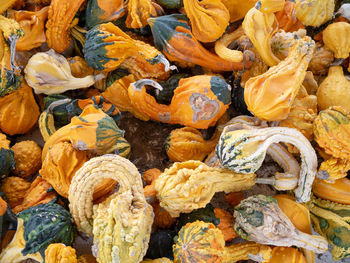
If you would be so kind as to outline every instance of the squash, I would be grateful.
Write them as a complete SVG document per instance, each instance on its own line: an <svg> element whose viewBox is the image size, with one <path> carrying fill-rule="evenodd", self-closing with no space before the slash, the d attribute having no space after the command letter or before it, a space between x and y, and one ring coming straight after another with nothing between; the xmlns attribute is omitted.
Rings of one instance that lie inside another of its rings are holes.
<svg viewBox="0 0 350 263"><path fill-rule="evenodd" d="M312 198L311 201L307 203L308 208L310 211L312 221L315 231L327 239L327 240L333 247L331 251L334 260L336 261L350 256L350 249L348 240L350 232L350 226L349 222L350 218L350 206L336 203L326 200L316 198Z"/></svg>
<svg viewBox="0 0 350 263"><path fill-rule="evenodd" d="M23 199L23 201L18 205L13 208L13 212L17 214L18 213L22 211L31 207L33 207L40 204L48 203L57 197L57 195L53 190L51 185L45 180L41 177L37 176L25 193Z"/></svg>
<svg viewBox="0 0 350 263"><path fill-rule="evenodd" d="M286 1L284 0L260 0L258 5L260 5L259 8L260 11L264 13L273 13L281 11L284 7Z"/></svg>
<svg viewBox="0 0 350 263"><path fill-rule="evenodd" d="M315 74L320 75L318 74L324 75L326 74L330 65L334 60L334 55L332 51L328 48L320 43L316 43L316 48L313 56L309 64L309 69Z"/></svg>
<svg viewBox="0 0 350 263"><path fill-rule="evenodd" d="M350 44L348 40L349 40L350 36L350 24L346 22L337 22L329 25L323 32L323 41L326 47L327 47L334 52L335 59L336 58L341 59L345 59L349 57L350 51Z"/></svg>
<svg viewBox="0 0 350 263"><path fill-rule="evenodd" d="M61 243L53 243L48 246L45 251L45 262L48 263L75 263L79 262L77 260L76 253L75 249L70 246L67 246Z"/></svg>
<svg viewBox="0 0 350 263"><path fill-rule="evenodd" d="M71 45L70 31L72 22L74 17L85 0L78 0L74 1L66 0L51 0L51 1L48 13L48 20L46 24L46 35L48 47L54 49L56 52L61 53L67 49Z"/></svg>
<svg viewBox="0 0 350 263"><path fill-rule="evenodd" d="M172 217L178 217L180 213L188 213L196 209L204 207L210 202L215 193L223 191L226 193L250 189L255 183L255 174L239 174L223 168L212 168L199 161L187 161L182 163L177 162L163 172L155 182L155 188L157 192L157 197L160 202L160 205L169 212Z"/></svg>
<svg viewBox="0 0 350 263"><path fill-rule="evenodd" d="M16 163L16 167L13 173L24 178L28 177L37 173L41 166L41 149L37 143L33 141L22 141L17 143L11 147L14 153L14 158Z"/></svg>
<svg viewBox="0 0 350 263"><path fill-rule="evenodd" d="M24 81L19 89L3 97L0 97L0 130L7 134L11 135L20 134L24 134L31 130L34 125L36 124L40 114L38 105L35 100L33 95L32 90Z"/></svg>
<svg viewBox="0 0 350 263"><path fill-rule="evenodd" d="M162 8L159 6L154 2L150 0L129 0L127 7L128 12L127 17L125 23L128 28L141 28L146 27L148 23L147 20L151 17L155 17L159 14L157 13L162 13Z"/></svg>
<svg viewBox="0 0 350 263"><path fill-rule="evenodd" d="M19 177L8 177L1 181L1 186L0 190L5 194L8 205L12 208L20 204L22 201L26 192L30 187L31 184L23 179Z"/></svg>
<svg viewBox="0 0 350 263"><path fill-rule="evenodd" d="M295 17L295 3L291 1L287 0L289 1L285 1L284 5L283 10L276 12L275 15L278 22L278 28L283 30L286 32L291 32L299 30L304 28L303 24Z"/></svg>
<svg viewBox="0 0 350 263"><path fill-rule="evenodd" d="M286 58L288 55L290 47L292 47L296 39L302 38L306 36L306 32L307 33L305 29L299 29L298 31L290 32L290 33L280 29L274 35L271 40L271 47L274 54L277 58L282 60Z"/></svg>
<svg viewBox="0 0 350 263"><path fill-rule="evenodd" d="M166 229L168 230L160 230L154 233L152 233L150 238L149 245L147 252L145 256L146 258L150 258L152 259L164 257L168 258L173 259L172 247L174 243L174 237L178 234L174 230L170 230Z"/></svg>
<svg viewBox="0 0 350 263"><path fill-rule="evenodd" d="M125 8L123 0L111 0L107 1L95 0L88 0L85 13L86 19L86 27L89 29L96 25L117 20L125 14Z"/></svg>
<svg viewBox="0 0 350 263"><path fill-rule="evenodd" d="M226 7L228 10L230 14L230 22L232 23L237 21L243 18L250 9L254 7L254 6L258 0L248 0L243 2L238 0L222 0L222 2Z"/></svg>
<svg viewBox="0 0 350 263"><path fill-rule="evenodd" d="M230 94L230 87L221 76L199 75L188 78L181 79L177 88L176 88L170 105L158 104L154 98L146 92L145 85L150 85L161 90L162 88L157 82L148 79L140 80L130 85L128 89L129 97L133 106L139 111L150 117L151 119L166 123L175 124L180 124L195 128L206 129L210 126L215 125L216 121L225 113L231 101Z"/></svg>
<svg viewBox="0 0 350 263"><path fill-rule="evenodd" d="M246 82L244 92L244 98L249 111L262 120L275 121L279 121L285 119L288 115L295 98L305 77L308 64L311 60L315 45L314 41L309 36L295 41L293 46L290 50L287 58L261 75L250 79Z"/></svg>
<svg viewBox="0 0 350 263"><path fill-rule="evenodd" d="M244 239L254 241L261 244L266 244L278 246L295 246L304 248L312 251L316 253L322 253L328 250L328 243L323 237L312 235L299 231L282 211L279 207L276 200L269 196L259 195L255 195L245 199L237 206L236 205L234 215L235 221L234 226L236 233Z"/></svg>
<svg viewBox="0 0 350 263"><path fill-rule="evenodd" d="M68 62L71 70L71 74L76 78L83 78L87 76L95 74L94 73L94 69L88 66L88 65L84 58L83 58L79 56L75 56L67 59Z"/></svg>
<svg viewBox="0 0 350 263"><path fill-rule="evenodd" d="M332 18L334 12L335 6L335 1L333 0L326 1L322 0L295 0L295 14L298 20L300 20L305 26L309 26L318 27L326 22Z"/></svg>
<svg viewBox="0 0 350 263"><path fill-rule="evenodd" d="M231 62L223 59L205 49L195 38L192 34L190 26L188 24L188 20L186 16L178 14L172 14L154 18L147 19L151 28L155 46L171 61L186 63L188 62L217 71L223 71L242 70L244 67L249 68L253 63L253 59L250 54L246 54L243 61L239 62Z"/></svg>
<svg viewBox="0 0 350 263"><path fill-rule="evenodd" d="M199 41L204 43L208 42L212 42L220 38L225 31L229 23L230 17L229 12L223 3L219 0L208 0L204 1L194 0L183 0L184 7L186 14L190 21L193 36Z"/></svg>
<svg viewBox="0 0 350 263"><path fill-rule="evenodd" d="M215 208L214 211L215 217L219 218L220 222L217 226L222 232L223 233L225 242L229 242L231 241L238 236L235 232L233 227L233 223L234 221L233 217L230 213L223 209L217 208Z"/></svg>
<svg viewBox="0 0 350 263"><path fill-rule="evenodd" d="M272 256L269 262L270 263L282 263L280 262L287 263L306 263L308 262L303 254L295 248L291 247L274 247L272 250Z"/></svg>
<svg viewBox="0 0 350 263"><path fill-rule="evenodd" d="M159 84L161 85L163 89L162 90L158 89L155 90L155 95L154 95L158 103L165 104L169 105L174 95L174 90L178 87L180 79L191 77L191 75L186 73L179 73L171 76L165 81L160 81Z"/></svg>
<svg viewBox="0 0 350 263"><path fill-rule="evenodd" d="M10 141L6 139L6 135L1 133L0 134L0 179L5 177L9 175L10 171L15 169L15 165L16 165L14 157L14 152L10 148Z"/></svg>
<svg viewBox="0 0 350 263"><path fill-rule="evenodd" d="M332 183L326 181L321 179L316 178L313 184L312 192L319 198L342 204L350 205L350 194L349 190L350 184L350 180L346 178L337 179Z"/></svg>

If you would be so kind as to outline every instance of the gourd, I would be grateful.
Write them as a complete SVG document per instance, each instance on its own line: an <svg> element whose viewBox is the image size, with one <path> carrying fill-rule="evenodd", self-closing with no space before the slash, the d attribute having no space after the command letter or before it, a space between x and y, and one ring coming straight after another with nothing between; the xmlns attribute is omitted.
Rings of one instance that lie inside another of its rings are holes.
<svg viewBox="0 0 350 263"><path fill-rule="evenodd" d="M62 243L66 245L72 245L74 238L74 234L72 220L71 216L68 211L58 204L48 203L50 204L41 204L27 209L21 212L18 216L18 223L17 230L13 239L9 245L4 249L0 255L0 262L8 262L17 263L30 258L42 263L44 260L44 252L51 243Z"/></svg>
<svg viewBox="0 0 350 263"><path fill-rule="evenodd" d="M281 11L284 7L286 1L284 0L261 0L259 1L260 7L260 11L264 13L273 13Z"/></svg>
<svg viewBox="0 0 350 263"><path fill-rule="evenodd" d="M23 179L19 177L8 177L1 181L1 186L0 190L5 194L8 205L12 208L20 204L22 201L24 197L25 193L29 188L31 184Z"/></svg>
<svg viewBox="0 0 350 263"><path fill-rule="evenodd" d="M171 15L167 15L155 18L149 18L148 22L151 28L155 46L159 50L171 61L175 61L183 63L191 63L205 67L215 71L223 71L242 70L243 67L248 68L253 64L253 59L250 54L246 53L242 62L231 62L223 59L205 49L195 38L192 34L190 26L188 24L188 20L186 16L178 14L173 14Z"/></svg>
<svg viewBox="0 0 350 263"><path fill-rule="evenodd" d="M319 87L317 91L317 101L319 110L325 110L332 106L341 106L345 111L350 111L350 107L349 103L350 97L350 81L346 79L343 72L343 68L340 66L331 66L328 71L328 75L322 82Z"/></svg>
<svg viewBox="0 0 350 263"><path fill-rule="evenodd" d="M53 243L48 246L45 251L45 262L48 263L78 263L77 259L75 249L70 246L67 246L61 243Z"/></svg>
<svg viewBox="0 0 350 263"><path fill-rule="evenodd" d="M243 1L233 0L222 0L222 3L225 5L228 10L230 14L230 22L232 23L237 21L243 18L250 9L256 4L257 0L249 0L242 2Z"/></svg>
<svg viewBox="0 0 350 263"><path fill-rule="evenodd" d="M298 20L300 20L305 26L309 26L318 27L326 22L331 19L335 8L335 1L333 0L326 1L320 0L295 0L295 14Z"/></svg>
<svg viewBox="0 0 350 263"><path fill-rule="evenodd" d="M225 247L225 241L222 232L211 223L202 222L197 220L196 222L189 223L182 227L178 234L174 239L175 243L173 247L174 259L174 263L199 262L197 263L212 262L222 262L226 263L231 262L236 262L240 260L246 260L254 256L262 258L260 262L268 262L271 257L271 250L268 246L246 242L235 244Z"/></svg>
<svg viewBox="0 0 350 263"><path fill-rule="evenodd" d="M19 89L3 97L0 97L0 130L9 135L22 134L26 133L36 124L40 114L38 106L34 98L31 87L29 87L24 81Z"/></svg>
<svg viewBox="0 0 350 263"><path fill-rule="evenodd" d="M216 145L216 141L209 140L205 140L199 130L189 127L180 128L172 130L165 143L165 149L168 156L172 161L178 161L197 160L202 161L209 153L213 151Z"/></svg>
<svg viewBox="0 0 350 263"><path fill-rule="evenodd" d="M25 193L23 199L20 204L16 206L13 208L13 212L17 214L18 213L28 208L36 206L40 204L48 203L57 197L57 195L53 190L51 185L45 180L41 177L37 176Z"/></svg>
<svg viewBox="0 0 350 263"><path fill-rule="evenodd" d="M180 213L188 213L196 209L204 207L209 203L215 193L223 191L227 193L249 189L255 184L255 174L238 174L226 169L220 168L212 168L199 161L185 161L187 162L175 163L163 172L156 181L155 186L157 193L157 197L160 202L160 206L167 210L172 217L178 217Z"/></svg>
<svg viewBox="0 0 350 263"><path fill-rule="evenodd" d="M309 36L295 41L292 48L289 49L288 57L275 66L268 69L268 71L259 76L250 79L246 82L244 92L244 98L249 111L262 120L277 121L285 119L288 115L295 98L300 88L306 74L307 67L312 57L315 45L315 43Z"/></svg>
<svg viewBox="0 0 350 263"><path fill-rule="evenodd" d="M97 263L97 262L95 258L92 254L85 254L78 257L78 263Z"/></svg>
<svg viewBox="0 0 350 263"><path fill-rule="evenodd" d="M1 1L0 8L0 14L1 14L6 11L6 10L10 8L14 5L17 0L8 0L10 1L2 2Z"/></svg>
<svg viewBox="0 0 350 263"><path fill-rule="evenodd" d="M1 133L0 134L0 179L6 177L11 171L15 169L15 165L16 165L14 157L14 152L10 148L10 141L6 139L6 135Z"/></svg>
<svg viewBox="0 0 350 263"><path fill-rule="evenodd" d="M227 168L237 173L249 174L254 172L261 167L266 155L266 152L270 145L278 142L291 143L299 149L301 156L302 164L301 162L300 172L295 162L294 158L286 155L288 161L278 161L283 156L273 155L274 159L284 167L285 167L286 173L277 173L272 181L275 188L281 190L290 190L294 189L295 194L298 202L304 202L308 201L310 197L312 184L316 174L317 168L317 157L315 151L308 140L298 131L292 128L278 127L274 127L259 129L240 129L233 126L226 126L216 147L216 153L222 166ZM266 183L269 179L265 179L257 182Z"/></svg>
<svg viewBox="0 0 350 263"><path fill-rule="evenodd" d="M349 190L350 184L350 180L346 178L337 179L332 183L326 181L321 179L316 178L314 182L312 190L313 194L322 199L328 200L334 202L342 204L350 205L350 194Z"/></svg>
<svg viewBox="0 0 350 263"><path fill-rule="evenodd" d="M30 58L24 71L25 73L25 78L27 82L34 90L36 94L44 93L46 95L63 93L68 90L72 90L89 87L95 83L102 75L95 75L97 76L90 75L83 78L76 78L72 76L69 64L65 57L57 53L51 48L48 52L38 52Z"/></svg>
<svg viewBox="0 0 350 263"><path fill-rule="evenodd" d="M140 262L146 253L151 231L151 227L153 220L153 216L152 207L146 202L143 192L141 177L136 167L128 160L117 155L108 154L103 156L92 158L81 167L74 176L70 186L68 195L70 211L79 230L94 236L94 246L93 250L97 249L97 262L111 262L113 258L121 261L119 262ZM92 194L93 190L98 183L107 178L113 179L119 183L119 187L118 191L109 197L103 202L93 207L92 200ZM112 243L107 241L112 239ZM114 211L111 213L106 211Z"/></svg>
<svg viewBox="0 0 350 263"><path fill-rule="evenodd" d="M70 31L73 22L72 22L75 15L78 11L84 0L71 1L69 0L51 0L51 2L48 13L48 20L46 24L46 35L48 47L54 49L56 52L61 53L67 49L71 45Z"/></svg>
<svg viewBox="0 0 350 263"><path fill-rule="evenodd" d="M303 254L295 248L289 247L274 247L272 250L272 256L269 262L270 263L282 263L280 262L287 263L306 263L308 262Z"/></svg>
<svg viewBox="0 0 350 263"><path fill-rule="evenodd" d="M14 157L16 166L13 172L17 175L24 178L28 177L37 173L41 166L41 149L37 143L33 141L27 140L29 141L22 141L15 144L11 148L14 153Z"/></svg>
<svg viewBox="0 0 350 263"><path fill-rule="evenodd" d="M179 74L174 74L169 77L166 81L161 81L158 83L162 86L163 90L156 89L155 91L155 95L154 95L158 103L165 104L170 104L171 100L174 95L174 90L178 87L180 79L191 77L191 75L186 73L177 73Z"/></svg>
<svg viewBox="0 0 350 263"><path fill-rule="evenodd" d="M254 241L263 244L268 244L278 246L295 246L305 248L316 253L324 253L328 248L328 243L323 237L307 234L298 230L278 206L276 199L269 196L259 195L255 195L245 199L237 206L236 205L234 215L235 221L234 226L236 233L244 239Z"/></svg>
<svg viewBox="0 0 350 263"><path fill-rule="evenodd" d="M16 229L17 225L17 220L16 216L9 207L7 203L2 198L3 194L1 192L0 195L0 242L0 253L6 245L10 242L13 236L13 231Z"/></svg>
<svg viewBox="0 0 350 263"><path fill-rule="evenodd" d="M180 124L195 128L206 129L210 126L215 125L216 121L225 113L230 103L230 91L231 87L226 83L224 79L219 76L203 75L199 75L188 78L180 79L178 87L174 90L174 94L170 105L158 104L154 98L146 92L145 85L150 85L158 89L163 89L157 82L147 79L140 80L131 84L128 89L129 98L133 106L139 111L147 115L152 119L165 123L174 124Z"/></svg>
<svg viewBox="0 0 350 263"><path fill-rule="evenodd" d="M146 27L148 23L147 20L151 17L155 17L159 14L157 13L162 13L162 8L159 6L154 2L150 0L130 0L128 3L127 8L128 12L127 17L125 23L128 28L141 28Z"/></svg>
<svg viewBox="0 0 350 263"><path fill-rule="evenodd" d="M169 259L164 257L162 258L155 259L153 260L149 259L145 259L142 261L140 262L143 263L172 263L174 262Z"/></svg>
<svg viewBox="0 0 350 263"><path fill-rule="evenodd" d="M320 74L325 75L328 71L328 69L330 65L334 60L334 55L332 51L328 48L320 43L316 43L316 48L313 56L309 64L309 69L315 74Z"/></svg>
<svg viewBox="0 0 350 263"><path fill-rule="evenodd" d="M147 258L160 258L164 257L168 258L173 259L173 256L172 247L174 243L174 237L175 237L177 233L173 230L165 229L167 230L160 230L152 234L150 238L149 245L147 252L145 256Z"/></svg>
<svg viewBox="0 0 350 263"><path fill-rule="evenodd" d="M273 66L278 64L279 60L273 53L271 47L271 39L274 33L277 31L278 23L274 14L275 13L264 13L257 9L260 7L257 5L250 9L246 15L243 21L242 26L245 33L249 38L260 55L264 61L268 66Z"/></svg>
<svg viewBox="0 0 350 263"><path fill-rule="evenodd" d="M283 10L276 12L275 15L278 22L278 28L283 30L287 32L291 32L299 30L304 28L303 24L295 17L295 3L291 1L285 1L284 5Z"/></svg>
<svg viewBox="0 0 350 263"><path fill-rule="evenodd" d="M42 43L46 42L46 38L44 30L46 19L47 21L49 7L44 7L39 10L35 12L27 11L23 10L17 11L13 11L13 17L19 24L24 33L24 35L19 38L16 45L16 51L27 51L37 47L41 47Z"/></svg>
<svg viewBox="0 0 350 263"><path fill-rule="evenodd" d="M71 70L71 74L76 78L83 78L87 76L95 74L94 73L94 69L88 66L88 65L84 58L83 58L79 56L75 56L73 57L67 58L67 60L69 64Z"/></svg>
<svg viewBox="0 0 350 263"><path fill-rule="evenodd" d="M233 223L234 219L232 215L232 214L225 210L220 208L214 208L214 213L216 217L220 219L220 223L217 226L222 232L223 233L225 242L229 242L231 241L238 236L235 232L233 227Z"/></svg>
<svg viewBox="0 0 350 263"><path fill-rule="evenodd" d="M350 231L350 214L349 212L350 206L336 203L326 200L316 198L312 198L312 200L307 203L308 208L310 211L311 217L315 231L327 239L327 240L333 247L331 252L333 256L333 260L339 260L350 256L350 251L349 244L348 240Z"/></svg>
<svg viewBox="0 0 350 263"><path fill-rule="evenodd" d="M204 1L194 0L183 0L184 7L186 14L190 21L193 36L199 41L204 43L208 42L212 42L220 38L225 31L229 23L230 17L229 12L223 3L219 0Z"/></svg>
<svg viewBox="0 0 350 263"><path fill-rule="evenodd" d="M280 29L274 35L271 40L271 47L274 54L277 58L282 60L286 58L288 55L290 47L292 47L296 39L302 38L306 36L306 32L307 33L305 29L299 29L298 31L290 32L284 32L286 31Z"/></svg>
<svg viewBox="0 0 350 263"><path fill-rule="evenodd" d="M348 40L350 37L350 24L346 22L337 22L329 25L323 32L323 41L326 47L327 47L334 52L335 59L336 58L341 59L345 59L349 57L350 49L350 44Z"/></svg>
<svg viewBox="0 0 350 263"><path fill-rule="evenodd" d="M117 20L125 14L125 8L123 0L112 0L108 1L94 0L88 0L85 13L86 19L86 27L89 29L96 25Z"/></svg>

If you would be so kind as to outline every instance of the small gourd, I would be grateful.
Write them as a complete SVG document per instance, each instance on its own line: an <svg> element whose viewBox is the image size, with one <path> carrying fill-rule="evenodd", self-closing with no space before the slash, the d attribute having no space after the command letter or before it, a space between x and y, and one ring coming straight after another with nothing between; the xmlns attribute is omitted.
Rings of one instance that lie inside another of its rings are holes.
<svg viewBox="0 0 350 263"><path fill-rule="evenodd" d="M75 263L79 262L77 260L76 253L75 249L70 246L67 246L61 243L53 243L48 246L45 251L45 262L48 263Z"/></svg>
<svg viewBox="0 0 350 263"><path fill-rule="evenodd" d="M335 7L335 0L329 0L326 1L322 0L295 0L295 14L298 20L300 20L305 26L309 26L318 27L326 22L332 18Z"/></svg>
<svg viewBox="0 0 350 263"><path fill-rule="evenodd" d="M36 142L28 140L29 141L22 141L17 143L11 147L14 153L15 163L16 161L16 167L13 173L24 178L28 177L37 173L41 166L41 148Z"/></svg>
<svg viewBox="0 0 350 263"><path fill-rule="evenodd" d="M5 194L8 205L12 208L20 204L22 201L26 192L30 187L31 184L23 179L19 177L8 177L1 181L1 185L0 190Z"/></svg>
<svg viewBox="0 0 350 263"><path fill-rule="evenodd" d="M343 178L336 180L332 183L326 181L321 179L316 178L314 182L312 190L313 194L322 199L328 200L334 202L342 204L350 205L350 180L346 178Z"/></svg>
<svg viewBox="0 0 350 263"><path fill-rule="evenodd" d="M229 242L231 241L238 236L234 230L233 225L234 220L233 215L229 212L223 209L219 208L214 208L214 213L216 218L217 217L220 221L220 222L217 226L222 232L224 236L225 242Z"/></svg>
<svg viewBox="0 0 350 263"><path fill-rule="evenodd" d="M317 75L323 75L327 74L329 66L334 60L334 55L332 51L328 48L320 43L316 43L316 48L313 56L309 64L309 68L312 72L313 73Z"/></svg>
<svg viewBox="0 0 350 263"><path fill-rule="evenodd" d="M281 60L285 59L288 55L290 47L292 47L296 39L302 38L306 36L306 32L307 33L305 29L299 29L298 31L290 32L284 32L286 31L280 29L274 35L271 40L271 47L274 54L277 57Z"/></svg>
<svg viewBox="0 0 350 263"><path fill-rule="evenodd" d="M11 170L15 169L15 163L14 154L13 150L10 149L10 141L6 139L6 135L1 133L0 134L0 179L5 177L9 174Z"/></svg>
<svg viewBox="0 0 350 263"><path fill-rule="evenodd" d="M337 22L329 25L323 32L323 41L326 47L327 47L334 52L334 54L335 58L344 59L348 58L349 57L350 49L350 45L349 41L350 35L350 24L346 22Z"/></svg>
<svg viewBox="0 0 350 263"><path fill-rule="evenodd" d="M280 11L276 13L275 14L278 24L279 29L282 29L287 32L291 32L299 30L304 28L303 24L296 18L295 13L295 3L291 1L287 0L289 1L285 1L284 8Z"/></svg>
<svg viewBox="0 0 350 263"><path fill-rule="evenodd" d="M159 5L154 2L150 0L129 0L128 3L127 7L128 13L125 23L128 28L142 28L147 26L148 24L147 20L151 17L155 17L159 14L157 12L162 13L162 9Z"/></svg>
<svg viewBox="0 0 350 263"><path fill-rule="evenodd" d="M71 70L72 75L76 78L83 78L87 76L95 74L94 73L94 69L88 66L88 65L84 58L83 58L79 56L75 56L67 59L68 62Z"/></svg>

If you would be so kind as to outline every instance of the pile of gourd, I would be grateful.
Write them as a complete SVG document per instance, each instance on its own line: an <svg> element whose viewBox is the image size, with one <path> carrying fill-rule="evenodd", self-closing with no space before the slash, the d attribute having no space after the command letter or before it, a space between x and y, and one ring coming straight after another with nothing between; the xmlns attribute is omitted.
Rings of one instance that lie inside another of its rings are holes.
<svg viewBox="0 0 350 263"><path fill-rule="evenodd" d="M350 257L350 182L347 176L350 166L350 1L322 0L127 0L7 0L0 2L0 178L0 263L14 263L29 259L45 263L180 262L235 262L248 259L260 262L315 263L315 253L324 253L330 244L334 261ZM165 143L165 151L172 164L163 171L155 167L141 174L136 166L127 159L133 151L119 126L121 114L127 111L143 122L152 121L174 126ZM92 253L78 256L72 245L78 234L93 237ZM262 178L255 173L263 164L267 153L280 167L280 172ZM257 184L266 184L280 192L276 196L256 195L247 197L247 191ZM216 192L225 192L225 202L234 209L234 213L209 204ZM42 149L35 141L18 140L19 136L29 133L38 127L45 143ZM208 135L210 126L213 136L205 139L203 131ZM312 235L312 226L318 235Z"/></svg>

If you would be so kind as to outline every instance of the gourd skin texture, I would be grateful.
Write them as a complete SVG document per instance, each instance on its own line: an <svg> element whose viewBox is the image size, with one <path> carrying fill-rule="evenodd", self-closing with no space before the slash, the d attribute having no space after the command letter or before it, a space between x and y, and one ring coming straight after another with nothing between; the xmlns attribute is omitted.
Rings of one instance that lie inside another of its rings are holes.
<svg viewBox="0 0 350 263"><path fill-rule="evenodd" d="M314 195L322 199L328 200L333 202L350 205L350 191L349 193L350 185L350 180L346 178L343 178L336 180L332 183L326 181L321 179L316 178L314 182L312 192L313 190Z"/></svg>
<svg viewBox="0 0 350 263"><path fill-rule="evenodd" d="M127 8L128 12L127 18L125 23L128 28L142 28L148 25L148 24L147 20L151 17L153 17L157 16L157 9L155 5L155 3L150 0L129 0Z"/></svg>
<svg viewBox="0 0 350 263"><path fill-rule="evenodd" d="M305 38L296 40L293 46L290 50L287 58L261 75L250 79L246 82L244 90L244 99L250 112L261 119L269 121L279 121L287 118L290 111L291 107L305 77L307 68L312 56L315 47L315 43L310 37L303 37Z"/></svg>
<svg viewBox="0 0 350 263"><path fill-rule="evenodd" d="M218 39L225 32L227 25L228 27L230 17L229 12L223 3L219 0L206 0L202 1L194 0L183 0L184 7L186 14L190 21L193 35L198 41L206 43L207 42L212 42Z"/></svg>
<svg viewBox="0 0 350 263"><path fill-rule="evenodd" d="M36 123L39 117L40 113L39 108L36 102L32 93L32 90L24 81L19 89L5 96L0 98L0 130L7 134L11 135L20 134L24 134L28 132Z"/></svg>
<svg viewBox="0 0 350 263"><path fill-rule="evenodd" d="M340 58L345 59L349 57L350 49L350 45L349 41L350 35L350 24L346 22L338 22L330 25L323 31L323 41L325 44L325 46L332 50L334 53L335 58Z"/></svg>
<svg viewBox="0 0 350 263"><path fill-rule="evenodd" d="M78 263L77 259L75 249L70 246L65 246L64 244L58 243L53 243L55 244L50 244L45 251L45 263Z"/></svg>
<svg viewBox="0 0 350 263"><path fill-rule="evenodd" d="M224 79L218 76L203 75L199 75L188 78L181 79L178 86L174 91L174 95L171 101L170 105L158 104L154 98L146 92L145 85L150 85L161 90L162 88L157 82L147 79L138 81L130 85L128 89L129 98L133 106L139 111L147 115L152 119L165 123L176 124L180 124L195 128L206 129L210 126L215 125L216 121L224 114L231 102L230 93L231 88Z"/></svg>
<svg viewBox="0 0 350 263"><path fill-rule="evenodd" d="M41 149L37 143L33 141L22 141L17 143L11 148L13 151L16 164L16 167L14 171L14 174L25 178L37 173L36 172L40 169L41 165Z"/></svg>
<svg viewBox="0 0 350 263"><path fill-rule="evenodd" d="M49 8L48 15L48 20L46 24L46 31L47 43L50 48L53 48L56 52L61 53L67 49L70 45L71 40L70 35L71 23L75 15L84 1L85 0L73 0L75 1L67 0L52 0Z"/></svg>
<svg viewBox="0 0 350 263"><path fill-rule="evenodd" d="M330 49L319 43L316 44L316 49L314 53L314 55L309 64L309 70L311 70L313 74L318 75L326 75L329 69L330 64L334 61L334 55L332 51Z"/></svg>
<svg viewBox="0 0 350 263"><path fill-rule="evenodd" d="M7 201L10 207L12 208L20 204L24 197L25 193L29 188L31 183L19 177L8 177L1 181L1 188L0 186L1 191L5 194L6 198Z"/></svg>
<svg viewBox="0 0 350 263"><path fill-rule="evenodd" d="M350 99L350 81L346 79L343 72L343 68L340 66L331 66L328 71L328 75L322 82L319 87L317 91L317 98L318 106L319 110L325 110L332 106L340 106L346 111L350 112L350 107L349 103Z"/></svg>
<svg viewBox="0 0 350 263"><path fill-rule="evenodd" d="M230 22L232 23L237 21L243 18L250 9L253 8L257 1L258 0L248 0L243 2L238 0L222 0L222 3L225 5L229 12L230 16Z"/></svg>
<svg viewBox="0 0 350 263"><path fill-rule="evenodd" d="M259 10L264 13L274 13L282 10L284 7L286 1L284 0L260 0L260 5Z"/></svg>
<svg viewBox="0 0 350 263"><path fill-rule="evenodd" d="M217 71L223 71L242 70L245 64L245 68L249 68L253 63L253 58L248 53L245 57L245 62L231 62L223 59L205 49L195 38L191 32L191 28L188 24L188 20L186 16L178 14L169 15L147 19L151 28L154 41L156 48L160 50L170 61L187 62L202 66Z"/></svg>
<svg viewBox="0 0 350 263"><path fill-rule="evenodd" d="M295 14L298 19L306 26L310 26L317 27L323 24L332 18L333 13L335 8L335 0L329 0L326 1L322 0L295 0Z"/></svg>

